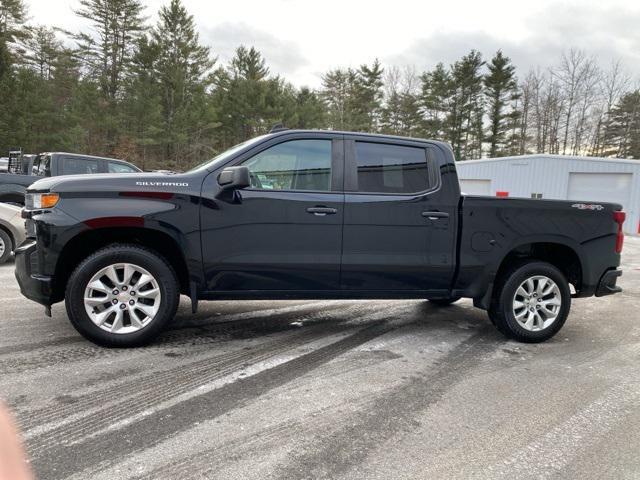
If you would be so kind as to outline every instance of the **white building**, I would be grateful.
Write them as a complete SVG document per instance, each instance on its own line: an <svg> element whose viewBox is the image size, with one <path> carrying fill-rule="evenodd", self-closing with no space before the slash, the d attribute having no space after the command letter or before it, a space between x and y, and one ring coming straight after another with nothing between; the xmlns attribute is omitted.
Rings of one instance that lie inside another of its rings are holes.
<svg viewBox="0 0 640 480"><path fill-rule="evenodd" d="M538 154L531 155L462 161L456 163L462 191L466 194L552 199L613 202L622 204L627 215L624 227L625 232L631 234L640 234L640 160L630 160L572 156Z"/></svg>

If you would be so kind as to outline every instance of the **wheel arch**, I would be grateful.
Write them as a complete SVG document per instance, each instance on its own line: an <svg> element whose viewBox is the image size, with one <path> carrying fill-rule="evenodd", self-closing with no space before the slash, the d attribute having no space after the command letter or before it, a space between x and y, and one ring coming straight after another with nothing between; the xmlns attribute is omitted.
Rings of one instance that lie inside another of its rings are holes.
<svg viewBox="0 0 640 480"><path fill-rule="evenodd" d="M581 253L579 245L563 239L538 239L528 241L524 240L513 246L507 252L494 267L494 272L486 290L482 296L474 299L474 304L481 308L487 309L493 296L495 283L514 262L522 262L528 260L537 260L549 263L559 269L567 279L568 283L573 286L576 292L580 292L587 267L588 268Z"/></svg>
<svg viewBox="0 0 640 480"><path fill-rule="evenodd" d="M496 272L496 278L499 278L504 272L513 262L528 259L545 261L557 267L565 276L570 284L572 284L576 290L580 289L582 281L583 264L579 255L575 249L565 243L551 242L533 242L519 245L508 252L502 260Z"/></svg>
<svg viewBox="0 0 640 480"><path fill-rule="evenodd" d="M64 292L70 276L79 263L97 250L112 244L132 244L145 247L158 253L172 266L178 278L180 293L189 294L189 272L183 250L179 243L172 235L160 230L143 227L126 227L99 228L82 231L67 241L58 258L55 269L55 282L53 286L55 301L63 300Z"/></svg>
<svg viewBox="0 0 640 480"><path fill-rule="evenodd" d="M4 184L0 186L0 202L13 203L24 205L25 200L25 196L27 188L23 186L16 184Z"/></svg>

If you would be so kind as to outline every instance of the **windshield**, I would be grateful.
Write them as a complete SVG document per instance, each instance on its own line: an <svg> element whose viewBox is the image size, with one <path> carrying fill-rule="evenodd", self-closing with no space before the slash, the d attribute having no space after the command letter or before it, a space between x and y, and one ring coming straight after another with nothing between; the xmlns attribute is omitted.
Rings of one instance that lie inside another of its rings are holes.
<svg viewBox="0 0 640 480"><path fill-rule="evenodd" d="M239 151L255 143L257 143L266 137L268 135L263 135L251 139L236 145L224 151L212 159L205 161L188 171L187 173L189 173L210 168L215 168L219 163L223 163Z"/></svg>

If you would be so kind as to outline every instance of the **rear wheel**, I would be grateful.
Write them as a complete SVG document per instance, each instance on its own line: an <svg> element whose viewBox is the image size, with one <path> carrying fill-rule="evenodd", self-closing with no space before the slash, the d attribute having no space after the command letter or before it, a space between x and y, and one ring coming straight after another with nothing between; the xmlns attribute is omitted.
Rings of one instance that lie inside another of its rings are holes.
<svg viewBox="0 0 640 480"><path fill-rule="evenodd" d="M177 308L179 293L175 274L170 266L161 256L150 250L132 245L113 245L97 252L83 261L71 275L65 297L67 312L71 322L81 334L93 342L106 346L126 347L143 345L153 340L174 316Z"/></svg>
<svg viewBox="0 0 640 480"><path fill-rule="evenodd" d="M11 253L13 247L13 243L11 238L8 233L1 229L0 230L0 264L5 263L8 259Z"/></svg>
<svg viewBox="0 0 640 480"><path fill-rule="evenodd" d="M568 283L562 272L549 263L536 261L515 265L501 276L497 283L493 300L488 313L492 321L501 333L510 338L524 342L533 343L545 341L555 335L563 326L570 310L571 295Z"/></svg>

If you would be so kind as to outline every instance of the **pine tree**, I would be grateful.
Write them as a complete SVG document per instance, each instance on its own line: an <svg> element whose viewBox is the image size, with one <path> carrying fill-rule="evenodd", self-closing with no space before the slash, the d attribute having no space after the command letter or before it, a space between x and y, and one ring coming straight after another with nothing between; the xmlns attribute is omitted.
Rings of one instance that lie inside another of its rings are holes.
<svg viewBox="0 0 640 480"><path fill-rule="evenodd" d="M97 79L101 89L107 99L114 101L120 92L123 82L128 70L136 41L144 30L143 5L141 0L80 0L81 8L75 12L78 16L91 22L93 29L92 33L81 32L73 36L78 41L79 51L91 75Z"/></svg>
<svg viewBox="0 0 640 480"><path fill-rule="evenodd" d="M449 118L450 142L457 160L473 158L479 158L481 154L483 137L481 128L483 112L482 90L483 86L481 68L484 64L480 53L474 50L453 65L451 69L452 86L454 90Z"/></svg>
<svg viewBox="0 0 640 480"><path fill-rule="evenodd" d="M384 105L382 109L380 132L406 136L417 136L422 134L422 126L421 107L419 91L419 79L412 68L407 68L403 71L393 66L387 73L385 80L385 94Z"/></svg>
<svg viewBox="0 0 640 480"><path fill-rule="evenodd" d="M303 87L298 91L293 93L295 95L293 110L290 115L289 120L285 120L285 125L291 128L310 129L315 129L324 128L326 123L325 107L318 94L307 87Z"/></svg>
<svg viewBox="0 0 640 480"><path fill-rule="evenodd" d="M152 32L152 40L158 53L155 65L155 73L159 82L162 101L163 135L166 157L173 162L178 169L184 168L197 161L207 147L213 126L206 96L207 89L212 81L211 72L214 62L210 56L209 48L200 44L193 17L187 11L180 0L171 0L170 6L160 8L158 24Z"/></svg>
<svg viewBox="0 0 640 480"><path fill-rule="evenodd" d="M608 114L605 128L604 143L605 155L623 158L629 158L640 159L640 89L624 94L618 102Z"/></svg>
<svg viewBox="0 0 640 480"><path fill-rule="evenodd" d="M150 40L146 35L139 39L132 62L132 75L126 86L125 93L127 101L124 105L124 115L126 123L125 131L130 133L124 141L124 146L132 142L138 147L133 157L127 157L129 161L134 160L144 169L150 166L161 167L149 162L149 156L160 153L159 147L163 142L162 104L161 87L157 77L156 70L159 54L159 46ZM126 157L121 153L118 157Z"/></svg>
<svg viewBox="0 0 640 480"><path fill-rule="evenodd" d="M291 123L297 121L293 113L296 93L293 88L279 76L271 77L264 58L256 49L242 46L237 49L228 69L220 68L215 75L215 86L213 96L217 120L220 125L219 131L221 148L227 147L257 135L267 133L275 123Z"/></svg>
<svg viewBox="0 0 640 480"><path fill-rule="evenodd" d="M25 6L23 0L0 0L0 80L10 69L15 60L15 55L14 48L17 42L27 38L27 34L23 27L27 17L27 11Z"/></svg>
<svg viewBox="0 0 640 480"><path fill-rule="evenodd" d="M452 119L454 115L453 108L454 83L450 73L442 63L438 63L433 71L424 73L421 77L421 96L420 101L423 112L423 120L426 137L447 141L451 141L452 136Z"/></svg>
<svg viewBox="0 0 640 480"><path fill-rule="evenodd" d="M350 104L349 97L351 93L352 72L338 69L327 72L322 78L321 96L327 107L328 127L337 130L347 130L351 124L350 117Z"/></svg>
<svg viewBox="0 0 640 480"><path fill-rule="evenodd" d="M253 47L247 49L245 46L241 46L236 49L234 58L231 61L231 70L235 78L241 78L250 81L260 81L266 79L269 74L269 70L266 65L266 61L260 53L260 52Z"/></svg>
<svg viewBox="0 0 640 480"><path fill-rule="evenodd" d="M489 145L489 157L504 156L507 152L507 146L509 130L515 120L511 103L517 98L517 82L515 76L515 68L511 63L510 59L499 50L488 65L489 72L484 78L485 95L487 102L487 110L489 123L485 140Z"/></svg>
<svg viewBox="0 0 640 480"><path fill-rule="evenodd" d="M383 88L382 76L384 72L379 60L375 60L372 66L362 65L357 69L350 68L345 70L339 69L330 71L323 76L322 82L321 95L327 105L328 113L328 121L331 129L371 132L378 131L382 112Z"/></svg>
<svg viewBox="0 0 640 480"><path fill-rule="evenodd" d="M79 0L80 8L75 11L76 15L91 22L91 32L80 32L73 35L77 45L76 55L82 59L83 72L89 84L84 85L86 93L97 88L98 97L91 95L92 104L86 111L90 119L86 125L93 130L86 133L92 149L108 155L115 155L115 151L120 140L119 136L124 131L120 105L126 80L131 73L131 62L137 40L144 30L143 6L141 0Z"/></svg>
<svg viewBox="0 0 640 480"><path fill-rule="evenodd" d="M61 55L63 49L61 41L56 38L55 31L51 28L43 26L38 26L33 29L31 36L25 40L25 45L27 50L24 55L25 63L32 66L41 77L47 80L51 78L59 55Z"/></svg>
<svg viewBox="0 0 640 480"><path fill-rule="evenodd" d="M374 132L378 130L382 107L383 91L382 89L383 85L382 76L384 72L382 66L377 58L370 67L366 65L361 65L358 70L352 73L351 86L351 94L348 108L351 110L352 122L350 128L359 131L370 132Z"/></svg>

